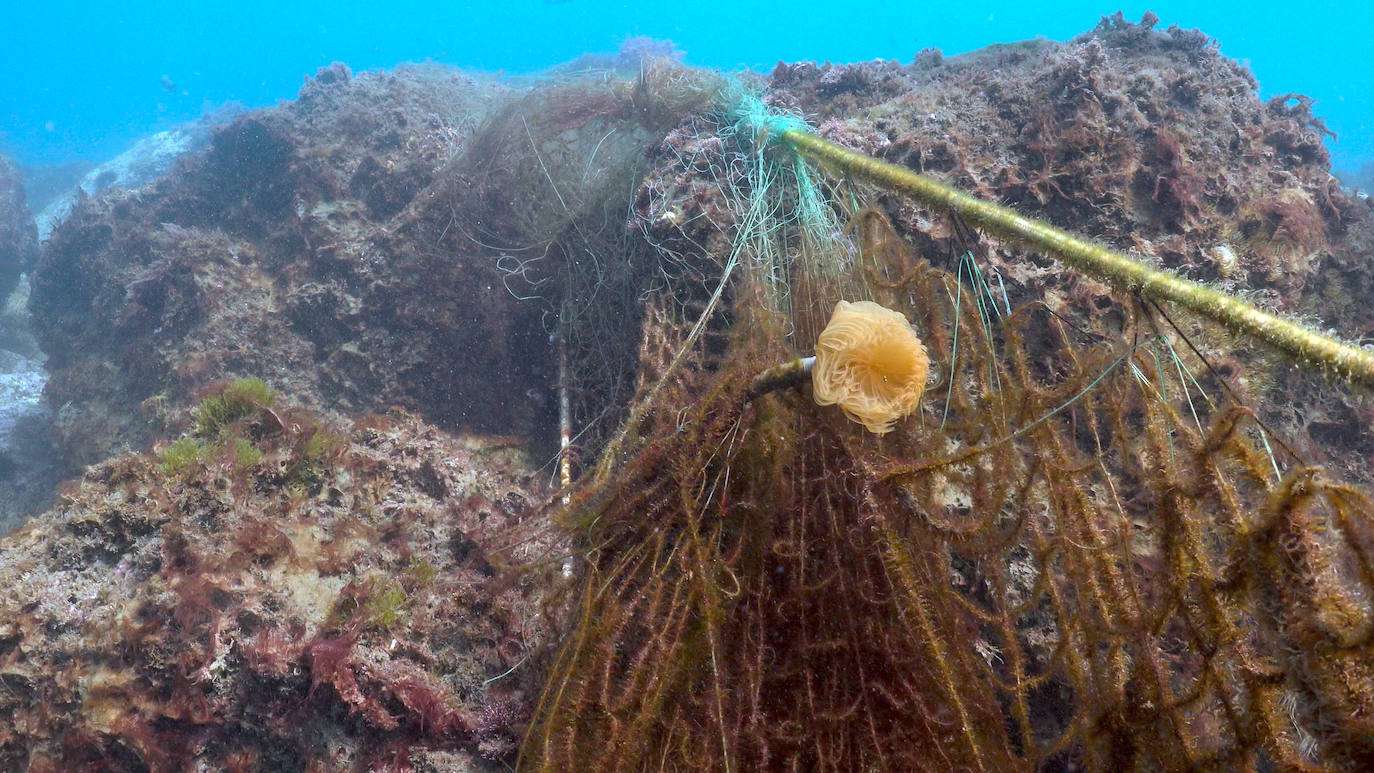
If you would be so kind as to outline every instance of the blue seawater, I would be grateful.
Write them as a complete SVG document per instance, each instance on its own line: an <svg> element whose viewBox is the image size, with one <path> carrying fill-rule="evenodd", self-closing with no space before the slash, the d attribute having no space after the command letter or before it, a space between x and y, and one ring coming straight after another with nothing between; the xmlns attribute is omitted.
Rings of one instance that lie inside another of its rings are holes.
<svg viewBox="0 0 1374 773"><path fill-rule="evenodd" d="M0 10L0 149L30 167L82 160L103 161L120 152L137 139L193 119L212 107L234 102L255 108L293 97L305 76L337 60L358 71L429 60L490 72L531 73L592 52L613 52L627 39L638 36L672 40L691 65L724 68L768 68L780 60L850 62L881 58L908 62L918 50L934 46L949 56L995 43L1042 37L1061 41L1092 28L1102 15L1121 10L1130 21L1153 9L1164 27L1198 28L1217 39L1224 54L1250 63L1265 98L1292 92L1307 94L1338 139L1330 142L1335 168L1355 173L1367 162L1374 173L1374 71L1368 61L1368 40L1374 28L1374 4L1366 0L1214 2L1101 3L1078 0L973 3L752 1L677 3L613 2L609 0L519 0L501 3L439 2L148 2L116 3L75 0L51 5L15 0Z"/></svg>

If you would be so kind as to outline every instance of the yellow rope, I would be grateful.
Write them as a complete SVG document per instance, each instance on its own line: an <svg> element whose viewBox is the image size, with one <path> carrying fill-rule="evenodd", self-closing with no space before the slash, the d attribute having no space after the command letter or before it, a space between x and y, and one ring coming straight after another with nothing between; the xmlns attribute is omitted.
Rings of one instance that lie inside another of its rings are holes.
<svg viewBox="0 0 1374 773"><path fill-rule="evenodd" d="M780 137L805 157L854 177L863 178L889 190L904 193L927 207L954 214L990 234L1034 248L1084 273L1106 281L1119 291L1170 301L1235 330L1264 341L1290 357L1324 371L1353 385L1374 388L1374 353L1340 341L1263 310L1223 292L1146 265L1123 254L1081 238L1053 226L1020 215L1006 207L971 196L904 167L880 161L793 127L783 130Z"/></svg>

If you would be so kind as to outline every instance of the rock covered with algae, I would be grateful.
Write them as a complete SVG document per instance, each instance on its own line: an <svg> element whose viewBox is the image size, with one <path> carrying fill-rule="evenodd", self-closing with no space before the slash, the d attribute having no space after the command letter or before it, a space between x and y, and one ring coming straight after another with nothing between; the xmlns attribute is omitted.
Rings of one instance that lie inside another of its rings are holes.
<svg viewBox="0 0 1374 773"><path fill-rule="evenodd" d="M89 765L112 771L264 770L498 770L510 759L538 691L533 664L547 635L540 588L498 570L505 561L524 562L548 544L542 537L511 548L534 499L524 455L501 440L447 437L405 412L334 425L298 408L252 405L226 426L206 428L203 414L189 433L152 454L124 456L92 467L62 488L58 505L0 543L0 770L60 771Z"/></svg>
<svg viewBox="0 0 1374 773"><path fill-rule="evenodd" d="M1332 174L1324 139L1330 135L1309 98L1291 93L1260 100L1255 79L1246 66L1223 55L1216 42L1198 30L1162 27L1153 13L1134 24L1117 13L1066 44L1042 40L996 46L951 58L925 50L908 66L877 62L848 65L780 64L770 76L769 100L814 118L821 137L901 165L1175 271L1244 296L1266 308L1356 340L1374 330L1374 308L1367 293L1374 284L1374 214L1368 199L1343 188ZM1299 454L1365 483L1374 482L1371 399L1279 358L1257 343L1208 332L1192 319L1179 321L1217 371L1197 374L1204 384L1223 377L1295 443ZM1125 311L1105 284L1014 246L986 239L986 262L1004 283L1010 307L1039 301L1087 326L1112 325ZM955 223L900 198L882 196L882 207L917 253L952 271L967 242Z"/></svg>
<svg viewBox="0 0 1374 773"><path fill-rule="evenodd" d="M398 763L440 770L511 751L537 686L524 658L542 641L538 589L494 581L492 553L535 495L522 464L454 439L463 426L529 439L549 422L539 398L553 359L543 309L504 283L518 272L541 270L473 246L495 234L510 245L522 224L502 220L511 170L449 176L447 170L503 88L432 70L357 75L335 66L321 72L292 104L244 115L215 135L210 146L143 191L107 191L78 205L47 246L31 303L54 374L47 398L58 414L58 441L74 464L96 463L53 510L4 542L0 587L0 760L40 771L97 759L128 769L367 767ZM1370 286L1374 230L1368 205L1331 180L1321 124L1303 97L1259 101L1253 78L1197 33L1116 18L1072 42L1005 45L950 59L925 51L908 64L780 65L764 83L768 101L815 118L821 135L1120 246L1195 277L1250 289L1265 303L1353 331L1374 328L1374 305L1356 291ZM671 251L683 277L709 271L729 249L733 214L719 187L734 148L694 115L648 146L649 168L611 209L635 213L623 234ZM1368 425L1369 404L1246 348L1200 339L1222 375L1262 395L1285 394L1299 411L1279 419L1317 456L1343 461L1352 477L1369 479L1367 441L1341 428ZM426 416L299 425L331 427L325 465L301 464L310 442L293 423L259 414L243 446L220 438L173 442L205 384L249 372L267 378L292 400L339 416L404 404ZM995 243L986 255L1013 304L1040 299L1066 316L1108 324L1123 308L1100 284ZM954 225L898 199L878 197L903 237L936 263L962 244ZM162 456L109 454L161 441ZM584 126L590 145L609 135Z"/></svg>
<svg viewBox="0 0 1374 773"><path fill-rule="evenodd" d="M51 372L46 399L54 409L57 444L73 469L102 460L115 450L143 448L163 430L166 410L188 407L199 389L222 378L260 376L297 402L339 414L378 411L397 405L418 409L439 425L518 435L532 424L532 412L547 401L506 400L538 380L531 371L550 359L538 309L519 306L489 261L469 260L451 245L405 232L404 223L438 221L435 234L454 218L450 205L425 191L482 120L485 108L502 88L436 66L354 75L339 64L309 79L294 102L242 115L214 133L205 150L183 157L167 175L136 190L112 188L84 199L53 230L33 279L29 308ZM538 356L520 356L520 349L538 344Z"/></svg>

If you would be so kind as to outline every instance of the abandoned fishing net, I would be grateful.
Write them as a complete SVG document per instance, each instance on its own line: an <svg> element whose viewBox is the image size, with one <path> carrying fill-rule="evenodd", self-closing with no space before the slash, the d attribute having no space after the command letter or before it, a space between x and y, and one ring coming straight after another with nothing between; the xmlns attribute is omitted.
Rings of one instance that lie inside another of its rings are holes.
<svg viewBox="0 0 1374 773"><path fill-rule="evenodd" d="M494 291L501 297L486 305L488 318L473 320L472 331L528 331L505 353L513 362L490 361L492 369L535 370L525 380L543 386L558 375L531 363L546 363L553 340L572 375L561 378L579 448L597 448L615 429L634 389L642 302L680 274L701 273L693 263L672 264L635 227L627 228L635 189L647 170L645 148L653 146L684 117L707 108L719 87L719 76L665 59L646 59L635 78L605 68L571 71L502 89L471 138L438 175L443 182L426 192L452 213L450 218L430 218L409 224L411 242L429 247L438 259L481 268L491 285L473 292ZM523 397L548 403L539 420L548 422L557 411L538 385ZM691 291L682 288L703 283L677 283L685 304ZM460 406L453 407L460 421L471 421ZM479 360L477 353L468 352L464 361Z"/></svg>
<svg viewBox="0 0 1374 773"><path fill-rule="evenodd" d="M663 142L694 187L688 194L649 178L630 211L610 211L595 194L590 169L607 157L642 175L634 148L659 125L627 110L635 98L608 87L606 99L581 112L548 112L558 93L539 93L495 118L488 147L456 161L459 196L483 197L483 186L544 190L519 232L468 234L505 265L510 291L545 302L574 351L566 386L582 395L578 426L600 422L599 459L571 490L559 518L580 545L565 632L519 762L527 770L948 770L1358 767L1374 755L1374 613L1370 497L1302 460L1229 390L1188 333L1199 320L1125 294L1110 313L1075 319L1034 299L1013 304L972 229L952 254L916 256L876 207L877 193L766 150L768 139L738 115L666 110L680 122ZM811 385L760 390L759 373L809 354L839 301L876 303L911 322L929 366L921 402L880 436L814 399ZM574 136L569 123L596 124L597 146L558 149ZM607 422L597 388L614 389L630 407Z"/></svg>

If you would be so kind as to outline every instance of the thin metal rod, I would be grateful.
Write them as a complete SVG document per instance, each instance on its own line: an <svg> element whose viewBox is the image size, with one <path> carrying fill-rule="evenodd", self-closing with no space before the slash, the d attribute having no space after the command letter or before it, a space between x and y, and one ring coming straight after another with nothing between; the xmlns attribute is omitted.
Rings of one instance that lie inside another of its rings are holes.
<svg viewBox="0 0 1374 773"><path fill-rule="evenodd" d="M572 437L569 386L570 380L568 364L566 338L566 326L561 324L556 343L558 364L558 396L560 441L559 470L560 485L563 491L562 503L565 507L570 502Z"/></svg>

